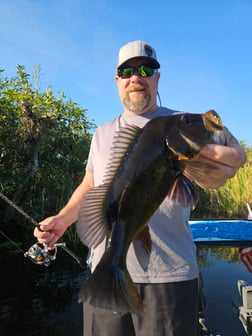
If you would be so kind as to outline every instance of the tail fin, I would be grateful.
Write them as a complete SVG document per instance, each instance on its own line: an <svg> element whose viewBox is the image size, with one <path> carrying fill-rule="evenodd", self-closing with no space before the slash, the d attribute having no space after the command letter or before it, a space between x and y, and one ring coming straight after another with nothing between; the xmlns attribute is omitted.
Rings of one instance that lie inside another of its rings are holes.
<svg viewBox="0 0 252 336"><path fill-rule="evenodd" d="M144 308L142 300L134 285L129 273L126 268L122 269L117 265L109 263L108 255L105 253L99 264L97 266L93 274L86 280L81 289L79 296L79 302L84 301L88 301L93 306L114 311L118 313L123 314L130 312L139 315L143 315Z"/></svg>

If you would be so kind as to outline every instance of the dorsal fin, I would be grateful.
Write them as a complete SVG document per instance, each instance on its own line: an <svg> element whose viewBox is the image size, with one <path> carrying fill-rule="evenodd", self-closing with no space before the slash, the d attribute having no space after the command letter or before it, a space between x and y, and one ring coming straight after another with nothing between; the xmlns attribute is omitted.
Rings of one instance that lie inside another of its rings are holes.
<svg viewBox="0 0 252 336"><path fill-rule="evenodd" d="M108 166L107 166L103 181L103 184L89 191L85 196L81 204L78 221L78 233L82 242L89 247L97 247L111 231L110 223L107 222L106 217L107 213L105 207L109 205L104 203L107 194L117 170L124 157L130 150L133 147L136 140L141 131L140 127L134 126L128 126L124 128L120 128L114 137ZM118 197L122 191L123 190L118 190Z"/></svg>
<svg viewBox="0 0 252 336"><path fill-rule="evenodd" d="M86 246L91 247L95 247L99 245L109 233L111 228L110 229L109 225L106 220L104 205L104 199L108 189L109 185L102 185L89 190L83 199L79 211L77 228L79 236L81 240Z"/></svg>
<svg viewBox="0 0 252 336"><path fill-rule="evenodd" d="M120 128L116 133L113 140L109 162L106 169L103 182L107 184L108 183L112 182L114 176L122 161L124 157L131 149L134 145L138 137L141 132L141 128L134 125L130 125Z"/></svg>

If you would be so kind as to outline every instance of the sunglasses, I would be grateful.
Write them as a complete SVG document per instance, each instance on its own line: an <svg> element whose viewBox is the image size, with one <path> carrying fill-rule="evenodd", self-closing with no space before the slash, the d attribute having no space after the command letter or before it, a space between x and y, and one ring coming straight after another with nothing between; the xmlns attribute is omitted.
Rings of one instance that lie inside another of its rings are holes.
<svg viewBox="0 0 252 336"><path fill-rule="evenodd" d="M141 65L136 67L131 67L131 66L119 68L117 73L119 77L124 78L122 79L129 78L133 75L136 70L139 76L140 75L142 77L150 77L159 70L155 69L154 69L146 65Z"/></svg>

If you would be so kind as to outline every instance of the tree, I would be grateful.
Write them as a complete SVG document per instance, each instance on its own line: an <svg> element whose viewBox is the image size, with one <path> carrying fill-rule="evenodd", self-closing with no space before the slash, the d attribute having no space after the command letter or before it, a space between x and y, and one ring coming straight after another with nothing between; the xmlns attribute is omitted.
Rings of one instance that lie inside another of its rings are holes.
<svg viewBox="0 0 252 336"><path fill-rule="evenodd" d="M25 72L25 67L18 65L16 75L12 78L3 77L4 70L0 70L0 189L3 193L27 212L33 217L38 220L50 214L56 213L65 203L83 176L91 139L92 131L95 125L87 119L86 110L70 99L67 99L65 93L61 91L56 97L50 86L43 92L39 92L38 85L40 69L35 67L33 77L36 83L31 83L29 74ZM13 222L21 223L25 220L0 198L0 212L2 225Z"/></svg>

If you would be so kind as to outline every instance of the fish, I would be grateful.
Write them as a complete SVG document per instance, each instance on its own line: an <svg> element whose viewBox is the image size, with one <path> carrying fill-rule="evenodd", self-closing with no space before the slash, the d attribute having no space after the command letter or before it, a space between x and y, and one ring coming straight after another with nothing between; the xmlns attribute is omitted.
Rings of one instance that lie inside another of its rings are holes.
<svg viewBox="0 0 252 336"><path fill-rule="evenodd" d="M183 174L186 167L197 175L215 167L192 160L202 147L208 144L226 144L226 138L221 118L214 109L202 114L186 113L180 113L167 116L162 116L152 119L142 128L133 125L123 128L115 135L112 147L110 163L107 168L103 183L88 192L81 203L77 223L77 231L81 241L87 246L95 248L106 239L105 251L95 270L83 284L79 294L79 302L87 301L93 306L105 309L109 309L119 314L132 313L142 316L144 312L144 304L127 269L126 260L129 247L131 243L141 266L146 269L152 248L152 243L148 225L148 221L163 201L166 196L185 207L194 208L197 202L197 196L193 183Z"/></svg>

